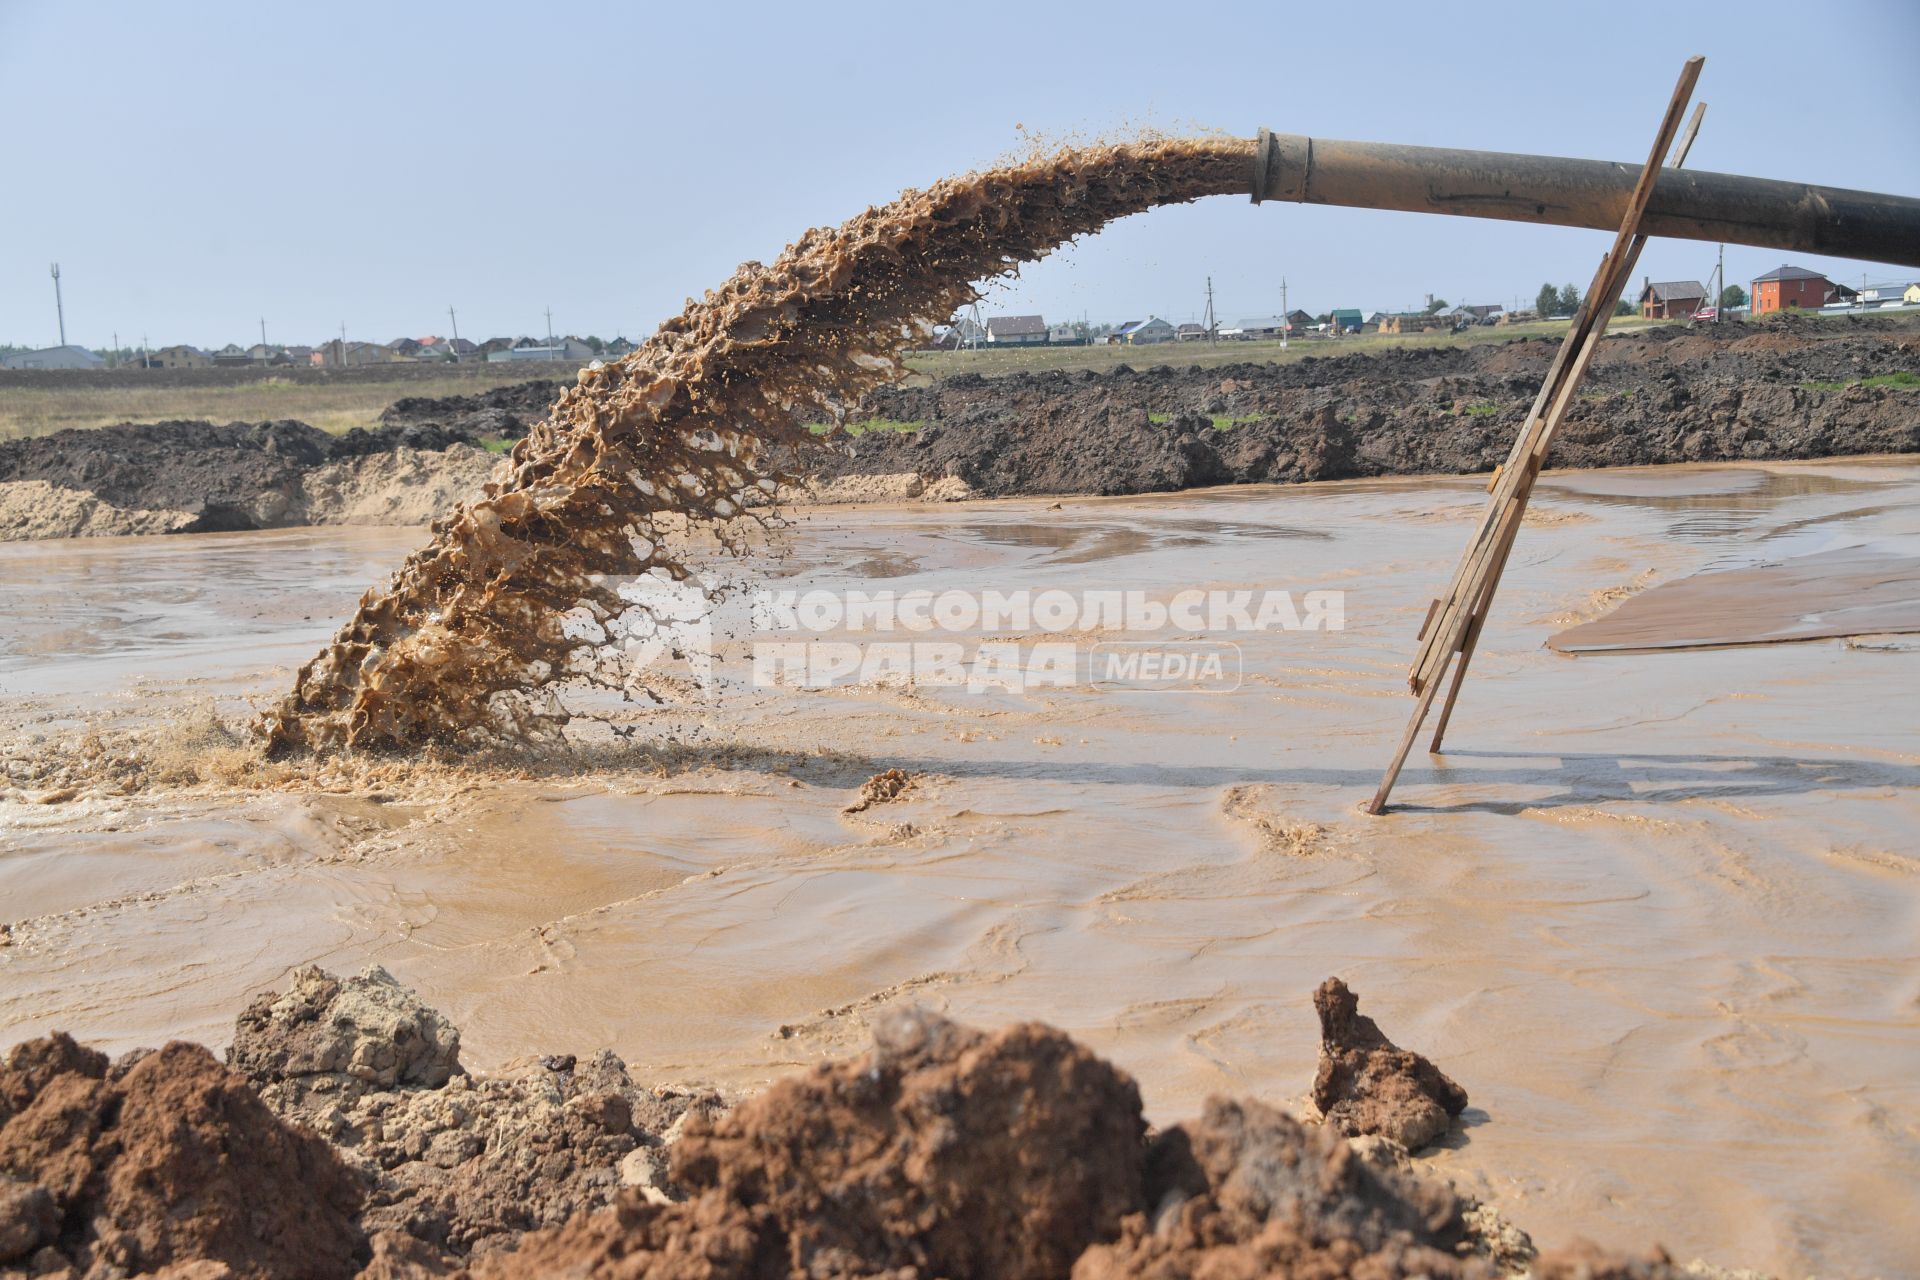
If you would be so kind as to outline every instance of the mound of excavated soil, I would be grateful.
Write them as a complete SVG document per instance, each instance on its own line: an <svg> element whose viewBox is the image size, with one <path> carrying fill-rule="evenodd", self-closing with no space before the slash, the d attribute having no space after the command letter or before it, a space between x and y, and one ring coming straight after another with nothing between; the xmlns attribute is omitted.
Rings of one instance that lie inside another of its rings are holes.
<svg viewBox="0 0 1920 1280"><path fill-rule="evenodd" d="M1214 1100L1201 1120L1146 1139L1137 1090L1130 1079L1049 1027L1027 1024L987 1036L924 1014L901 1011L880 1026L870 1054L786 1081L712 1124L696 1123L675 1150L673 1169L689 1200L652 1206L628 1196L613 1211L580 1219L476 1270L480 1278L562 1273L595 1278L712 1275L773 1280L804 1276L1155 1277L1289 1274L1458 1277L1485 1274L1470 1254L1463 1202L1445 1187L1366 1162L1332 1131L1312 1130L1261 1104Z"/></svg>
<svg viewBox="0 0 1920 1280"><path fill-rule="evenodd" d="M547 416L565 383L549 379L538 379L472 394L443 397L404 397L381 413L381 423L394 427L435 426L477 438L489 436L511 439L524 436L532 425Z"/></svg>
<svg viewBox="0 0 1920 1280"><path fill-rule="evenodd" d="M393 425L336 436L296 421L259 424L180 422L68 430L37 438L0 443L0 540L168 532L203 532L333 523L423 523L477 491L496 461L470 433L436 424Z"/></svg>
<svg viewBox="0 0 1920 1280"><path fill-rule="evenodd" d="M261 995L240 1017L227 1061L250 1079L272 1111L327 1138L372 1188L361 1221L368 1234L405 1238L414 1257L464 1256L513 1245L524 1232L565 1223L573 1214L607 1205L624 1185L664 1198L666 1149L690 1114L720 1107L714 1095L636 1088L618 1057L605 1052L583 1064L571 1058L548 1059L524 1078L476 1079L460 1069L458 1030L377 967L344 981L309 967L296 972L286 993Z"/></svg>
<svg viewBox="0 0 1920 1280"><path fill-rule="evenodd" d="M1414 1172L1400 1147L1348 1141L1334 1126L1304 1124L1257 1101L1210 1099L1201 1118L1149 1135L1134 1081L1058 1031L1033 1023L985 1034L914 1009L880 1019L870 1053L789 1078L730 1110L716 1097L635 1088L617 1058L549 1058L521 1079L475 1079L460 1068L458 1031L378 968L346 980L305 968L284 993L262 995L239 1017L228 1069L186 1043L109 1061L61 1035L19 1046L0 1067L0 1275L345 1278L391 1280L565 1276L603 1280L927 1280L1253 1280L1257 1276L1480 1279L1526 1266L1552 1280L1679 1280L1664 1254L1630 1262L1584 1245L1535 1259L1524 1235L1445 1185Z"/></svg>
<svg viewBox="0 0 1920 1280"><path fill-rule="evenodd" d="M196 1274L273 1278L354 1276L369 1255L357 1218L365 1187L326 1143L277 1119L241 1077L220 1066L203 1047L181 1043L128 1055L110 1066L105 1057L58 1035L17 1046L0 1069L0 1273L141 1275L179 1263L207 1260L231 1269Z"/></svg>
<svg viewBox="0 0 1920 1280"><path fill-rule="evenodd" d="M1537 338L1503 344L1426 348L1311 358L1293 364L1016 374L992 379L963 373L923 387L888 387L870 394L859 413L924 424L918 429L829 438L836 451L817 463L821 478L901 474L956 480L981 496L1140 493L1226 483L1279 483L1389 475L1469 473L1492 470L1511 446L1558 344ZM1595 467L1920 451L1920 389L1884 387L1815 388L1915 368L1910 331L1889 324L1833 322L1786 331L1660 329L1606 341L1551 451L1551 466Z"/></svg>

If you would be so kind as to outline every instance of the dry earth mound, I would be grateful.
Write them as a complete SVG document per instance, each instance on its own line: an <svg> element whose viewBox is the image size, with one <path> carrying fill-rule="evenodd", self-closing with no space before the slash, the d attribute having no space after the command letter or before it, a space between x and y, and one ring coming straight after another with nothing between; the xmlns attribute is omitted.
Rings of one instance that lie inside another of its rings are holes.
<svg viewBox="0 0 1920 1280"><path fill-rule="evenodd" d="M257 423L178 422L67 430L32 439L0 442L0 540L123 534L213 532L333 523L420 522L476 490L496 461L469 433L432 424L358 429L336 436L296 421Z"/></svg>
<svg viewBox="0 0 1920 1280"><path fill-rule="evenodd" d="M548 1058L523 1078L477 1079L465 1073L458 1061L459 1035L449 1022L377 967L344 981L311 966L296 972L286 993L261 995L239 1018L228 1062L248 1077L273 1111L326 1137L372 1187L362 1221L369 1233L388 1233L412 1245L406 1256L443 1261L512 1244L526 1231L560 1224L576 1213L608 1204L623 1185L641 1187L664 1199L666 1150L689 1114L721 1105L713 1095L636 1088L618 1057L604 1052L582 1065L570 1057Z"/></svg>
<svg viewBox="0 0 1920 1280"><path fill-rule="evenodd" d="M525 1079L477 1080L460 1070L456 1029L377 968L346 980L306 968L283 994L262 995L239 1019L230 1070L191 1044L129 1054L116 1063L59 1035L18 1047L0 1068L0 1276L40 1276L409 1280L564 1276L597 1280L932 1280L1252 1280L1256 1277L1479 1280L1529 1259L1532 1249L1511 1227L1496 1240L1485 1209L1411 1170L1398 1147L1350 1143L1330 1126L1305 1125L1258 1102L1212 1099L1199 1119L1149 1136L1134 1081L1059 1032L1033 1023L984 1034L914 1010L882 1018L869 1054L792 1077L729 1112L715 1099L636 1089L615 1057L547 1059ZM1677 1280L1665 1255L1627 1261L1583 1245L1536 1260L1534 1274L1559 1280Z"/></svg>
<svg viewBox="0 0 1920 1280"><path fill-rule="evenodd" d="M821 477L917 475L927 482L954 479L981 496L1142 493L1229 483L1285 483L1391 475L1474 473L1491 470L1511 447L1558 342L1521 338L1510 343L1406 349L1310 358L1291 364L1026 373L993 378L961 373L926 386L881 388L855 414L917 424L918 429L829 438L837 448L817 464ZM1920 388L1864 383L1888 375L1918 372L1910 331L1883 320L1797 326L1760 349L1740 325L1709 334L1671 327L1608 339L1554 446L1550 464L1567 468L1920 452Z"/></svg>
<svg viewBox="0 0 1920 1280"><path fill-rule="evenodd" d="M294 1280L353 1276L369 1256L357 1218L365 1187L325 1142L276 1118L244 1080L196 1045L175 1042L156 1052L135 1052L110 1065L104 1056L57 1035L16 1047L0 1070L0 1272L105 1276L151 1274L176 1263L214 1262L227 1269L194 1273Z"/></svg>

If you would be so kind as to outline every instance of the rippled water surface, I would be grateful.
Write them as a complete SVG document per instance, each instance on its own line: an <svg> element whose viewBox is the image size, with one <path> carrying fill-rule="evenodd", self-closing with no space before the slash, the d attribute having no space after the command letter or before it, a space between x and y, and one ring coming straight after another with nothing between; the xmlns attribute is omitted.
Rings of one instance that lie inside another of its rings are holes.
<svg viewBox="0 0 1920 1280"><path fill-rule="evenodd" d="M1235 692L725 689L709 704L683 686L640 736L677 745L665 765L598 756L542 777L482 776L450 791L193 790L0 807L0 915L15 927L0 955L0 1044L60 1027L120 1049L180 1035L223 1043L243 1002L299 964L384 965L463 1026L470 1065L611 1045L645 1077L753 1083L861 1044L874 1009L914 999L982 1024L1037 1017L1066 1027L1134 1072L1157 1119L1190 1114L1215 1090L1297 1102L1314 1073L1313 985L1337 972L1396 1040L1430 1054L1473 1095L1465 1126L1432 1159L1549 1244L1574 1235L1790 1274L1909 1274L1920 1242L1920 651L1896 638L1569 659L1542 642L1654 585L1849 546L1904 546L1920 529L1920 467L1910 460L1551 474L1544 479L1442 757L1415 756L1384 819L1360 813L1411 708L1404 677L1425 603L1443 584L1483 495L1473 478L1236 489L1142 498L816 511L793 525L783 560L724 567L732 580L798 589L1343 589L1346 630L1236 635L1245 671ZM55 731L80 719L133 725L276 694L362 591L421 539L419 531L303 531L0 547L0 709L10 736ZM844 813L867 776L894 767L922 776L901 800ZM721 666L743 666L747 635L721 628Z"/></svg>

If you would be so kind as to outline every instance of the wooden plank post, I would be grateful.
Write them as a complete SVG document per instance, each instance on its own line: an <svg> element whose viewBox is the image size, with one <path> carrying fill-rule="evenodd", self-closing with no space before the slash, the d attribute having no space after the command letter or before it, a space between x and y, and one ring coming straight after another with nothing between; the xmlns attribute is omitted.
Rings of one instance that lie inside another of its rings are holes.
<svg viewBox="0 0 1920 1280"><path fill-rule="evenodd" d="M1674 142L1705 59L1695 56L1685 64L1613 245L1603 259L1507 459L1495 476L1489 502L1445 593L1430 606L1409 682L1418 702L1399 747L1367 809L1380 815L1456 654L1462 657L1436 737L1436 748L1479 635L1553 435L1567 411L1646 239L1638 230L1663 162ZM1683 144L1689 146L1701 119L1697 111Z"/></svg>
<svg viewBox="0 0 1920 1280"><path fill-rule="evenodd" d="M1519 527L1516 523L1508 529L1485 586L1477 601L1429 747L1430 752L1439 752L1470 663ZM1570 372L1571 386L1576 389L1593 357L1618 298L1608 305L1609 314L1600 318ZM1671 167L1682 168L1702 122L1707 103L1698 104L1674 151ZM1538 449L1540 460L1544 464L1546 447L1573 401L1571 394L1557 399ZM1630 279L1649 237L1637 233L1622 267L1622 285Z"/></svg>

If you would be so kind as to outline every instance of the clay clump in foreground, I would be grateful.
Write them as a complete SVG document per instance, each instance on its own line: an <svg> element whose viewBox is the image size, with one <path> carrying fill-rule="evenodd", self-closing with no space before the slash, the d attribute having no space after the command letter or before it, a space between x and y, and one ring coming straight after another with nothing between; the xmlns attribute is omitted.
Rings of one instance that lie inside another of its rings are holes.
<svg viewBox="0 0 1920 1280"><path fill-rule="evenodd" d="M1424 1056L1396 1047L1369 1017L1357 1013L1358 998L1338 977L1327 979L1313 994L1322 1034L1319 1066L1311 1097L1329 1125L1352 1137L1375 1135L1390 1138L1412 1152L1443 1136L1468 1103L1467 1093Z"/></svg>
<svg viewBox="0 0 1920 1280"><path fill-rule="evenodd" d="M609 1204L623 1186L637 1187L643 1196L666 1199L666 1151L690 1112L722 1105L712 1094L636 1088L619 1058L605 1051L582 1063L572 1055L551 1055L522 1077L473 1078L460 1067L458 1029L377 966L346 980L310 966L296 971L286 993L260 995L239 1018L228 1062L247 1076L275 1114L325 1137L371 1188L361 1220L387 1266L402 1260L448 1268L467 1256L510 1247L526 1232L561 1224L574 1214Z"/></svg>
<svg viewBox="0 0 1920 1280"><path fill-rule="evenodd" d="M195 1275L324 1280L354 1276L369 1257L358 1219L365 1186L324 1141L275 1118L246 1082L197 1045L175 1042L157 1051L137 1051L115 1062L59 1034L17 1046L0 1067L0 1274L140 1275L190 1261L223 1265Z"/></svg>
<svg viewBox="0 0 1920 1280"><path fill-rule="evenodd" d="M912 1010L882 1018L871 1053L791 1078L732 1110L667 1090L637 1091L614 1056L551 1055L525 1079L477 1080L459 1070L450 1026L377 970L345 982L313 969L243 1014L234 1059L256 1073L251 1083L191 1044L130 1054L115 1063L61 1035L19 1047L0 1069L0 1276L166 1274L174 1280L232 1277L394 1280L554 1276L805 1280L1006 1277L1058 1280L1235 1280L1268 1275L1479 1280L1526 1263L1531 1245L1489 1236L1485 1209L1414 1173L1392 1143L1367 1147L1254 1102L1211 1099L1202 1118L1149 1137L1133 1081L1058 1031L1033 1023L985 1034ZM1586 1247L1536 1260L1533 1273L1556 1280L1678 1280L1664 1255L1630 1263Z"/></svg>
<svg viewBox="0 0 1920 1280"><path fill-rule="evenodd" d="M596 1277L715 1276L758 1278L869 1276L1117 1277L1250 1276L1284 1265L1303 1275L1468 1277L1489 1274L1469 1253L1463 1203L1449 1188L1367 1162L1334 1132L1309 1128L1261 1104L1214 1101L1200 1122L1167 1130L1149 1144L1134 1081L1055 1030L1031 1023L986 1035L920 1012L899 1012L880 1025L871 1053L782 1083L716 1121L696 1121L673 1153L673 1175L689 1196L683 1204L650 1204L630 1193L609 1210L529 1238L517 1252L488 1259L473 1272L483 1278L556 1274Z"/></svg>

